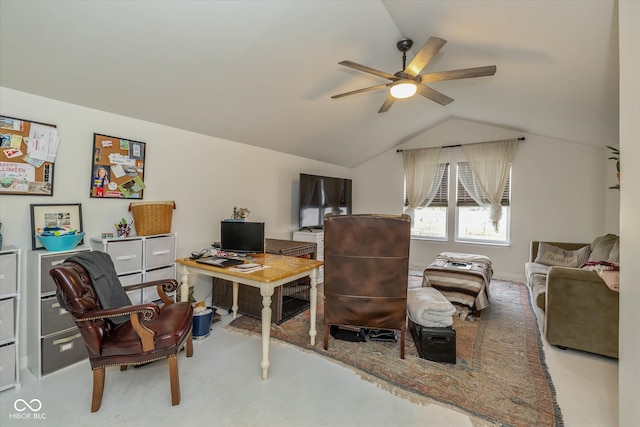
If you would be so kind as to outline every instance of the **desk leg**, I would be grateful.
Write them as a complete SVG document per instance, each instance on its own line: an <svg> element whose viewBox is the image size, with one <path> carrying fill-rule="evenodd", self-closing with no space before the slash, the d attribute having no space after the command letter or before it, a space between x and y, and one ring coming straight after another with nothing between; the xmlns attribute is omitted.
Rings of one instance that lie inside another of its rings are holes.
<svg viewBox="0 0 640 427"><path fill-rule="evenodd" d="M270 365L269 356L269 351L270 331L272 312L271 306L274 290L272 286L263 285L261 288L261 295L263 298L263 307L261 315L262 337L262 360L261 364L262 370L262 377L264 381L268 378L268 370Z"/></svg>
<svg viewBox="0 0 640 427"><path fill-rule="evenodd" d="M238 305L238 300L239 286L238 282L233 281L235 282L232 282L232 305L233 319L237 319Z"/></svg>
<svg viewBox="0 0 640 427"><path fill-rule="evenodd" d="M189 293L189 270L187 266L183 266L183 273L180 285L180 301L188 301L189 299L188 295Z"/></svg>
<svg viewBox="0 0 640 427"><path fill-rule="evenodd" d="M311 271L310 276L310 286L311 284L310 293L310 328L309 333L311 346L315 345L315 340L317 333L316 326L317 304L317 284L318 268L316 268Z"/></svg>

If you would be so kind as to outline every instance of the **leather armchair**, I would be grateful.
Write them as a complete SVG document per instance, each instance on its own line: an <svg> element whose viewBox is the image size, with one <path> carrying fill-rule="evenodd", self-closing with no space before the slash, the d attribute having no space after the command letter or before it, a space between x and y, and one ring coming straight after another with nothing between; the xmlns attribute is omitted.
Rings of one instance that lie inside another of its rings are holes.
<svg viewBox="0 0 640 427"><path fill-rule="evenodd" d="M400 357L404 359L404 344L406 328L406 314L409 262L410 232L411 221L408 215L399 216L370 214L350 215L337 215L327 214L324 219L324 348L328 349L329 325L335 325L394 330L400 330Z"/></svg>
<svg viewBox="0 0 640 427"><path fill-rule="evenodd" d="M130 365L138 365L161 359L168 358L170 377L172 404L179 405L180 399L177 354L185 345L187 358L193 356L192 331L192 306L187 302L174 303L165 293L177 290L178 282L172 279L149 282L124 287L125 292L155 285L164 304L161 306L151 303L124 306L119 308L103 309L88 273L81 265L67 260L64 264L51 270L50 274L55 282L60 296L73 317L85 343L93 373L93 388L91 412L97 412L101 405L105 379L105 367L119 366L122 372ZM123 315L129 316L129 320L116 326L106 318Z"/></svg>

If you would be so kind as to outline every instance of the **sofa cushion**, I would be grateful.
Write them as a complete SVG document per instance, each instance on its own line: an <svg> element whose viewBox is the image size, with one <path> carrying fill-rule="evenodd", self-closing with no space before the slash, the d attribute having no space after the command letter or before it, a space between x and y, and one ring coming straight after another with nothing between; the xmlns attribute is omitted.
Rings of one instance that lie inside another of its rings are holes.
<svg viewBox="0 0 640 427"><path fill-rule="evenodd" d="M534 262L550 266L579 267L588 261L590 252L590 247L588 246L575 250L568 250L554 246L544 242L539 242L538 253Z"/></svg>
<svg viewBox="0 0 640 427"><path fill-rule="evenodd" d="M610 261L611 252L619 241L619 236L612 234L608 234L606 235L597 237L590 245L591 253L589 256L588 261L595 262L599 261L618 262L619 258L619 245L613 254L617 261Z"/></svg>
<svg viewBox="0 0 640 427"><path fill-rule="evenodd" d="M529 286L532 299L536 306L545 311L546 302L545 299L547 274L550 266L545 265L533 262L527 262L525 265L525 273L527 281L527 285Z"/></svg>

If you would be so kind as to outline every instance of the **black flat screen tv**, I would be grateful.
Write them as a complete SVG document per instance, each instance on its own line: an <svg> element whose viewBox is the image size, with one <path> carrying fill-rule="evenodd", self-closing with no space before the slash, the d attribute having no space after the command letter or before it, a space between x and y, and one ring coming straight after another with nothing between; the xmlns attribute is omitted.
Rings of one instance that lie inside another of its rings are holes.
<svg viewBox="0 0 640 427"><path fill-rule="evenodd" d="M352 213L352 179L314 175L301 173L299 183L299 226L301 229L308 228L322 228L325 214L330 213L342 215Z"/></svg>
<svg viewBox="0 0 640 427"><path fill-rule="evenodd" d="M262 222L247 222L221 221L221 235L220 250L226 252L239 253L243 254L250 253L264 253L265 249L265 224Z"/></svg>

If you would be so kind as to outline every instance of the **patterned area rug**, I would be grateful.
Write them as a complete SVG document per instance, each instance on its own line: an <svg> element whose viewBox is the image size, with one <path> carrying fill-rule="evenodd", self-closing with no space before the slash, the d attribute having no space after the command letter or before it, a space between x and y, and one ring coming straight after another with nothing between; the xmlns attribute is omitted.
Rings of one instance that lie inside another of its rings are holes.
<svg viewBox="0 0 640 427"><path fill-rule="evenodd" d="M410 333L406 331L405 348L405 360L400 359L399 343L377 342L353 343L330 338L328 352L323 349L323 320L322 285L319 289L316 346L309 345L309 311L304 312L278 326L272 323L272 338L292 344L355 370L364 378L391 392L416 402L442 404L472 416L475 424L513 426L563 426L562 416L555 398L555 391L545 363L541 340L536 319L529 302L529 292L524 284L506 281L493 280L490 285L490 306L483 311L480 318L471 321L455 317L457 364L451 364L432 362L419 357ZM260 321L243 315L229 324L228 329L250 334L260 335ZM410 287L420 283L419 278L411 277Z"/></svg>

